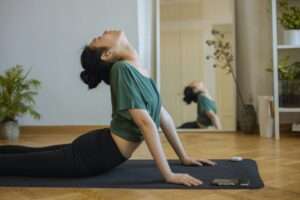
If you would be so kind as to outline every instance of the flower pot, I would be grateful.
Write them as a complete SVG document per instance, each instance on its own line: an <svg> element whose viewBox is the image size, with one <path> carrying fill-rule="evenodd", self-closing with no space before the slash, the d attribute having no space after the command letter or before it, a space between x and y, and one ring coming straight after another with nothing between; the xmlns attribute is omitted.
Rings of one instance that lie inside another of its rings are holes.
<svg viewBox="0 0 300 200"><path fill-rule="evenodd" d="M300 30L284 30L284 35L283 33L284 39L284 44L287 45L300 45Z"/></svg>
<svg viewBox="0 0 300 200"><path fill-rule="evenodd" d="M300 80L279 80L279 106L282 107L299 107L300 105Z"/></svg>
<svg viewBox="0 0 300 200"><path fill-rule="evenodd" d="M246 104L241 107L240 114L241 115L240 117L239 126L240 130L244 133L253 133L256 131L257 125L257 119L256 112L254 106L250 104Z"/></svg>
<svg viewBox="0 0 300 200"><path fill-rule="evenodd" d="M6 139L10 141L14 141L18 140L20 132L19 126L17 121L4 121L6 122L1 122L0 127L0 136L2 139Z"/></svg>

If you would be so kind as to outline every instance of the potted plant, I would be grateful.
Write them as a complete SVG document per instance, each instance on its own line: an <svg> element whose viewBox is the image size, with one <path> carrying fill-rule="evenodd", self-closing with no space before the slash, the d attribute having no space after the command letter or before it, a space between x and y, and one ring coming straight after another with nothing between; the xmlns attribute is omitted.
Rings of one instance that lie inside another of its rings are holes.
<svg viewBox="0 0 300 200"><path fill-rule="evenodd" d="M300 62L295 62L291 64L290 64L289 60L290 56L286 56L280 60L278 68L279 82L279 106L282 107L299 107L300 105ZM267 71L272 72L272 68L268 68Z"/></svg>
<svg viewBox="0 0 300 200"><path fill-rule="evenodd" d="M0 74L0 137L6 139L10 140L14 140L18 139L19 135L19 128L17 118L18 117L27 113L31 115L34 119L40 119L40 114L35 111L33 107L35 103L34 96L38 94L36 91L40 85L40 81L33 79L26 79L30 71L25 74L23 69L21 65L16 65L16 66L9 69L10 70L5 71L3 75Z"/></svg>
<svg viewBox="0 0 300 200"><path fill-rule="evenodd" d="M233 60L232 49L230 43L224 39L224 34L217 30L212 30L212 34L214 38L214 39L206 41L206 45L214 47L214 51L213 55L210 55L205 58L208 60L212 59L216 62L213 65L214 68L219 68L225 70L227 74L231 74L237 89L238 96L242 105L240 110L241 118L240 116L239 126L242 132L249 133L251 133L255 131L257 126L257 119L255 110L253 105L251 104L245 104L238 82L232 66Z"/></svg>
<svg viewBox="0 0 300 200"><path fill-rule="evenodd" d="M279 21L283 27L285 29L283 34L284 38L284 43L288 45L300 45L300 7L290 5L288 0L280 0L278 1L280 14L279 15Z"/></svg>

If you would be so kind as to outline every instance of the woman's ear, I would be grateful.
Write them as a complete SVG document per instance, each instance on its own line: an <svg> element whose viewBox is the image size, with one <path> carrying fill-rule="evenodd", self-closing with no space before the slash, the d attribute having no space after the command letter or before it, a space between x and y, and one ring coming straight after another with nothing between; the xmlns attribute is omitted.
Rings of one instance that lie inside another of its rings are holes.
<svg viewBox="0 0 300 200"><path fill-rule="evenodd" d="M113 60L113 52L111 50L107 50L103 52L101 56L101 60L109 62L112 60Z"/></svg>

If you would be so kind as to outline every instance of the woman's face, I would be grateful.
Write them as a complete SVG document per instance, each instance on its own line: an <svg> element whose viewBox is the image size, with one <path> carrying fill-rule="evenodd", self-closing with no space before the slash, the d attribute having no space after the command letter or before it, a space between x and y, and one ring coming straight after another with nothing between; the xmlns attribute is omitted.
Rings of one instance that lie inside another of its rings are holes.
<svg viewBox="0 0 300 200"><path fill-rule="evenodd" d="M194 92L199 92L197 91L204 92L206 89L203 82L201 81L193 81L188 85L191 86L193 88Z"/></svg>
<svg viewBox="0 0 300 200"><path fill-rule="evenodd" d="M107 50L107 52L103 55L102 59L107 61L112 60L116 57L118 56L118 55L123 49L128 47L129 45L128 39L123 31L115 30L107 30L103 32L103 34L97 37L96 37L90 42L89 47L92 48L106 48Z"/></svg>
<svg viewBox="0 0 300 200"><path fill-rule="evenodd" d="M102 35L99 36L94 38L90 43L89 46L92 48L106 48L110 49L115 47L125 42L127 39L124 33L125 32L114 30L105 30Z"/></svg>

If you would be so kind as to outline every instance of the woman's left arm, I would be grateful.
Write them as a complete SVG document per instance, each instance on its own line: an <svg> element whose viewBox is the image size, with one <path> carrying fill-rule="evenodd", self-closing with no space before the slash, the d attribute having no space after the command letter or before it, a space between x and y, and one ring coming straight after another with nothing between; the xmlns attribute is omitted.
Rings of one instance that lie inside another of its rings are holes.
<svg viewBox="0 0 300 200"><path fill-rule="evenodd" d="M215 165L215 163L211 161L206 159L196 160L187 155L178 135L176 129L173 119L164 107L161 108L160 117L160 125L168 141L176 153L183 165L198 165L202 166L203 164L210 165Z"/></svg>

